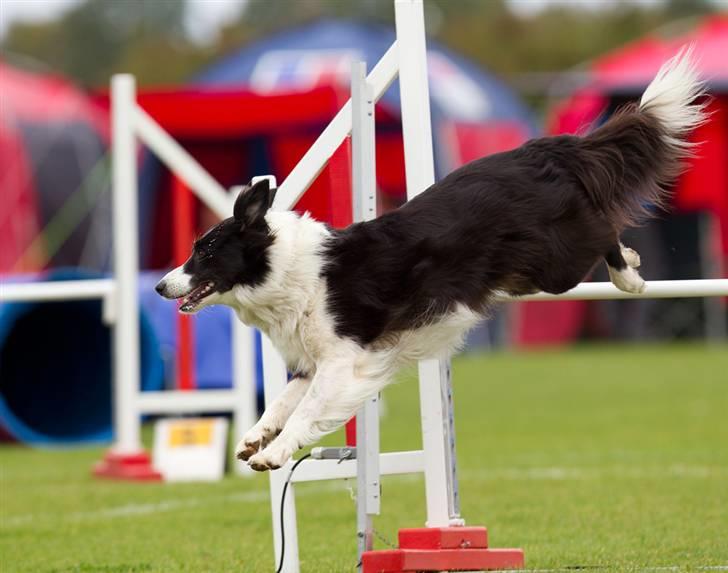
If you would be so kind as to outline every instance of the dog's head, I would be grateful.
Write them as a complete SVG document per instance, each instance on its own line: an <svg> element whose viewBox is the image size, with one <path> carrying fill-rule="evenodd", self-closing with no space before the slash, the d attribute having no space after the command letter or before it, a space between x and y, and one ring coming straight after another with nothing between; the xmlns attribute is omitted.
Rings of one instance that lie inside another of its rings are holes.
<svg viewBox="0 0 728 573"><path fill-rule="evenodd" d="M194 242L191 256L184 264L168 273L155 287L160 296L170 299L182 299L179 309L181 313L194 313L207 306L226 302L223 295L232 290L235 285L255 286L265 281L269 268L269 249L274 240L264 216L271 205L275 190L270 188L268 180L264 179L254 185L250 183L241 190L234 205L233 216L216 225Z"/></svg>

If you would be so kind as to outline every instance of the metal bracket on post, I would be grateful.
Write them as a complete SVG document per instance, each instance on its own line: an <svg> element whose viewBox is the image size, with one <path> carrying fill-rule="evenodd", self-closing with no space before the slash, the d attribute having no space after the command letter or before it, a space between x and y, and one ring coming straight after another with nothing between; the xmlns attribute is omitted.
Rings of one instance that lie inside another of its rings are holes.
<svg viewBox="0 0 728 573"><path fill-rule="evenodd" d="M449 361L440 361L440 379L441 401L444 409L443 416L444 450L447 473L447 490L449 526L461 526L465 524L460 514L460 506L459 485L457 473L457 466L455 440L454 411L451 370Z"/></svg>
<svg viewBox="0 0 728 573"><path fill-rule="evenodd" d="M372 86L367 80L366 63L357 61L352 63L351 76L352 127L353 221L358 222L374 219L376 214L375 120L374 115L374 91ZM357 530L358 562L361 563L362 553L373 550L373 516L380 514L380 493L381 487L379 461L379 418L378 395L367 400L356 416L357 464Z"/></svg>

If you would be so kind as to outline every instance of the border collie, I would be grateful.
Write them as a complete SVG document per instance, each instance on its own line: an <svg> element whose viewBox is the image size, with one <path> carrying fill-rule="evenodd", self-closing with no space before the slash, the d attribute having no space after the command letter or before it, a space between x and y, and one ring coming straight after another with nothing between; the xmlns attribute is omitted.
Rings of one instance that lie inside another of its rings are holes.
<svg viewBox="0 0 728 573"><path fill-rule="evenodd" d="M623 108L602 126L584 137L566 135L532 140L517 149L485 157L464 165L398 209L374 219L336 231L304 214L270 211L274 192L265 180L242 189L236 200L233 214L195 241L190 259L164 277L155 288L164 298L181 299L180 313L194 313L211 304L232 306L241 321L265 332L284 358L293 378L237 446L237 456L259 471L281 467L297 450L312 443L349 420L366 399L384 388L400 366L420 359L448 356L460 346L465 333L487 314L495 294L562 293L576 286L601 259L606 262L611 280L622 291L641 293L646 285L636 269L640 263L638 253L620 244L620 232L637 224L668 198L667 190L692 150L686 135L704 120L704 104L696 102L704 93L687 49L665 64L643 94L640 103Z"/></svg>

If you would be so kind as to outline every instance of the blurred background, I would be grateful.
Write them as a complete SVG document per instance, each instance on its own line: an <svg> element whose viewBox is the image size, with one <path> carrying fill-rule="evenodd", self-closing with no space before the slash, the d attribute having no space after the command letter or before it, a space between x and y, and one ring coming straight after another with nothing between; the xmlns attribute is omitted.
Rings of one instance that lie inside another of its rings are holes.
<svg viewBox="0 0 728 573"><path fill-rule="evenodd" d="M0 217L0 271L3 281L104 276L110 270L109 81L112 74L127 71L137 78L140 104L227 188L268 172L281 182L348 97L350 60L357 58L374 64L394 40L392 1L295 0L3 0L0 30L0 179L3 201ZM710 81L712 118L694 137L704 143L690 170L678 182L672 208L645 227L627 232L623 240L641 253L647 280L724 277L728 250L728 70L723 62L728 49L728 3L717 0L609 1L571 2L552 0L432 0L425 3L436 167L438 178L473 158L516 147L533 136L583 132L605 120L618 106L638 96L661 63L687 42L695 43L703 76ZM0 425L19 439L34 441L110 439L109 331L99 322L100 302L0 305ZM215 222L215 215L191 195L150 152L140 150L139 175L143 388L175 387L182 376L204 389L230 386L230 316L222 309L206 312L187 325L150 287L163 271L185 261L192 238ZM469 338L468 351L570 344L587 340L669 341L679 339L726 340L726 305L721 298L644 301L522 303L505 305ZM398 90L396 82L377 106L377 163L380 213L399 205L406 199ZM297 206L339 227L350 222L348 156L344 148ZM29 389L49 386L65 404L72 391L84 398L71 403L99 405L76 417L72 426L28 400ZM80 336L58 345L70 324ZM29 352L40 345L45 359L29 362ZM64 386L48 383L54 373L63 375ZM598 266L591 279L606 280L606 271ZM95 352L88 353L84 341L95 340Z"/></svg>

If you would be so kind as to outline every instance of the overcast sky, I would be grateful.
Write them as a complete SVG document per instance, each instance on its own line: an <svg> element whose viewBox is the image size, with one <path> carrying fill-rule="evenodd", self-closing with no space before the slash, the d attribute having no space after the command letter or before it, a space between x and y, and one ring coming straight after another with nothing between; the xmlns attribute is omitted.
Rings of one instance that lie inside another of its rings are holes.
<svg viewBox="0 0 728 573"><path fill-rule="evenodd" d="M214 39L215 35L222 24L236 16L241 6L247 0L190 0L190 9L188 15L188 29L191 36L199 41L204 42ZM0 0L0 39L4 36L12 22L20 20L35 22L51 20L82 0ZM507 0L518 13L530 13L538 11L550 3L577 4L581 7L596 8L608 4L615 0ZM647 4L659 3L663 0L629 0L636 3ZM728 0L713 0L718 4L722 4L728 7Z"/></svg>

